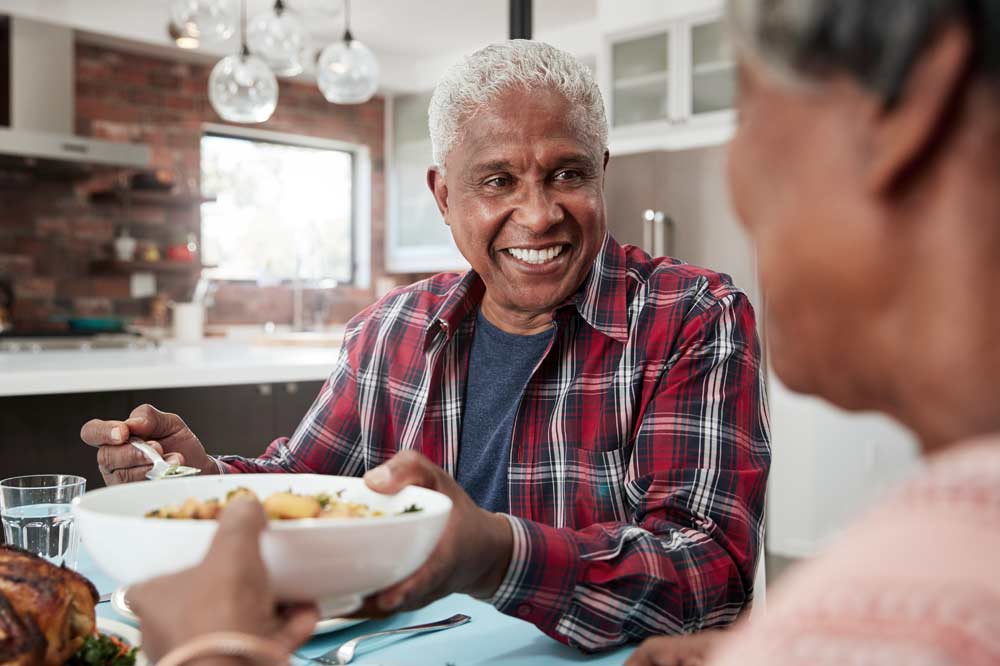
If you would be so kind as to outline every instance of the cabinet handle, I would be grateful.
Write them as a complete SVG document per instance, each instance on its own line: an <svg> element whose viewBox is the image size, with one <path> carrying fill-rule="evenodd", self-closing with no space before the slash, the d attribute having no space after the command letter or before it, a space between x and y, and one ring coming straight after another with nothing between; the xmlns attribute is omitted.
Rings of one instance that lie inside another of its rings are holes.
<svg viewBox="0 0 1000 666"><path fill-rule="evenodd" d="M272 386L269 384L259 384L257 388L260 396L265 397L272 395Z"/></svg>
<svg viewBox="0 0 1000 666"><path fill-rule="evenodd" d="M291 395L297 394L299 390L299 385L295 382L290 382L286 384L286 392Z"/></svg>

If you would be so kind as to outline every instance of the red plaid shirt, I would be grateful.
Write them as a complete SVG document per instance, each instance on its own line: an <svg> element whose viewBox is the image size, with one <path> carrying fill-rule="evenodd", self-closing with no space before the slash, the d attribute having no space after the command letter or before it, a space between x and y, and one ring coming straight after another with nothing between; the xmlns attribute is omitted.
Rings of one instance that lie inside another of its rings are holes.
<svg viewBox="0 0 1000 666"><path fill-rule="evenodd" d="M500 610L532 622L552 637L589 651L659 634L677 634L730 623L750 601L761 538L766 478L770 460L768 427L753 310L745 297L726 277L668 259L651 259L637 248L619 246L609 235L585 284L553 314L557 331L525 390L514 424L509 463L509 516L515 541L510 567L492 602ZM308 472L358 476L404 449L416 449L454 475L458 458L465 385L476 312L486 287L474 272L440 275L393 292L351 320L337 366L292 438L275 440L260 459L221 458L225 472Z"/></svg>

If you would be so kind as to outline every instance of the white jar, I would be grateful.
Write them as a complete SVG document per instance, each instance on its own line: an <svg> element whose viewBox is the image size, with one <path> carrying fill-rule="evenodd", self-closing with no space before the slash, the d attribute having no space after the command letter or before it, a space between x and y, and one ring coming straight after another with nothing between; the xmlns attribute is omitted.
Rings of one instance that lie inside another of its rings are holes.
<svg viewBox="0 0 1000 666"><path fill-rule="evenodd" d="M202 340L204 333L204 306L200 303L173 303L173 329L174 337L177 341L190 343Z"/></svg>

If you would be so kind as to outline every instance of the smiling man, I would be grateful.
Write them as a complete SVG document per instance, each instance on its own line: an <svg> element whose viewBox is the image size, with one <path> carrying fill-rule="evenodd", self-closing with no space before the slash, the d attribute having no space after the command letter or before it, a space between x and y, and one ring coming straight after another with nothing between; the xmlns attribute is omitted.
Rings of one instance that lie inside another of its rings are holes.
<svg viewBox="0 0 1000 666"><path fill-rule="evenodd" d="M769 445L753 312L746 298L727 277L617 244L607 233L602 185L608 158L604 103L590 72L570 55L538 42L512 41L483 48L452 68L434 91L429 115L435 162L427 181L459 248L473 268L464 274L443 274L391 293L350 322L340 358L321 394L292 437L279 439L259 458L211 457L179 417L140 406L127 421L92 421L83 428L83 440L100 448L97 459L109 484L139 480L148 467L124 442L130 434L156 440L168 456L212 473L291 472L364 475L371 488L387 493L415 483L449 494L456 507L435 553L415 575L369 600L368 613L417 607L453 592L467 592L535 625L558 640L593 651L660 633L681 633L730 623L750 601L760 544Z"/></svg>

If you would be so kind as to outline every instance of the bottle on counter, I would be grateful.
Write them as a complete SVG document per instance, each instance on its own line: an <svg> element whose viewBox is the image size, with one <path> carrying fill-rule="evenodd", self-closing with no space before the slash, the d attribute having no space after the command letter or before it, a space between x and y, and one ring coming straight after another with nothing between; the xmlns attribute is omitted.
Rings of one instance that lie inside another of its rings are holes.
<svg viewBox="0 0 1000 666"><path fill-rule="evenodd" d="M137 243L136 239L132 237L126 227L121 227L114 241L114 250L116 259L121 262L130 262L134 260L137 247Z"/></svg>

